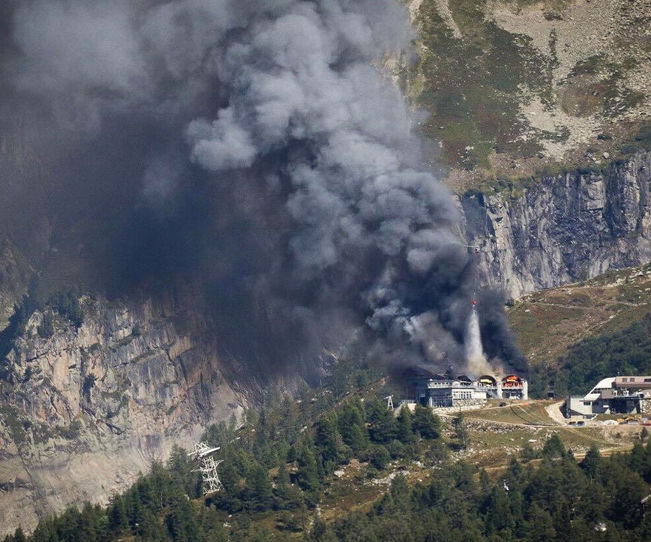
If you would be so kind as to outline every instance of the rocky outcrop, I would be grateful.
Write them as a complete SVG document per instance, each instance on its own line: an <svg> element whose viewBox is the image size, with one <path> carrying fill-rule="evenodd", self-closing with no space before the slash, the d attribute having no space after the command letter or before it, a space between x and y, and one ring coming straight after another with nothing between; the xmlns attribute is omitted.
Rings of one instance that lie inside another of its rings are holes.
<svg viewBox="0 0 651 542"><path fill-rule="evenodd" d="M461 200L465 221L465 233L470 245L476 246L481 273L485 282L501 287L510 297L517 297L528 292L575 282L596 276L612 268L620 268L646 263L651 259L651 218L649 214L649 187L651 176L651 153L639 153L628 160L617 162L600 171L580 171L538 179L517 198L496 194L467 193Z"/></svg>
<svg viewBox="0 0 651 542"><path fill-rule="evenodd" d="M29 529L44 515L59 512L66 506L87 500L105 503L113 493L126 487L155 460L165 460L174 444L190 446L209 424L241 415L247 401L237 383L237 368L226 364L220 357L206 323L200 317L201 298L197 290L188 284L154 296L141 295L128 301L109 301L100 297L82 297L83 322L78 328L66 318L51 308L34 311L21 334L14 338L0 386L0 534L21 525Z"/></svg>

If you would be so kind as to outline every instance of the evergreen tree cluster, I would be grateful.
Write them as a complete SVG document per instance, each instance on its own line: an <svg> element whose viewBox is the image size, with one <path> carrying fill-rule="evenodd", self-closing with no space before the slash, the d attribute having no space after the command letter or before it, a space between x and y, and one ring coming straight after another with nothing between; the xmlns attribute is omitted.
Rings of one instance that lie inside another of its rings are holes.
<svg viewBox="0 0 651 542"><path fill-rule="evenodd" d="M255 429L238 437L233 425L226 427L224 423L210 429L207 436L210 442L226 443L222 446L224 462L220 467L220 474L225 490L214 498L215 505L232 513L243 511L294 510L302 507L313 508L318 504L323 489L329 482L334 472L354 458L370 464L370 469L383 470L392 459L407 457L418 458L424 448L423 441L433 446L435 442L445 449L444 444L438 443L441 427L440 420L429 409L418 407L413 416L408 409L402 409L397 417L378 398L364 404L358 397L346 401L337 408L323 412L309 429L303 422L301 412L293 401L286 399L280 408L271 411L263 410L255 421Z"/></svg>
<svg viewBox="0 0 651 542"><path fill-rule="evenodd" d="M58 292L50 298L47 304L49 306L53 309L62 317L70 322L76 329L80 328L84 320L84 314L78 299L78 295L70 291Z"/></svg>
<svg viewBox="0 0 651 542"><path fill-rule="evenodd" d="M637 444L631 453L602 458L595 447L578 463L557 437L549 440L543 451L540 465L524 465L513 459L505 474L493 482L486 473L462 462L437 471L429 484L419 483L411 490L405 478L400 475L393 480L390 490L376 502L369 512L353 512L331 523L316 522L307 540L317 542L377 542L387 540L398 542L489 542L516 541L529 542L624 541L641 542L651 539L651 512L647 512L644 500L649 493L651 478L651 448Z"/></svg>
<svg viewBox="0 0 651 542"><path fill-rule="evenodd" d="M50 296L45 303L39 296L30 294L24 295L20 301L14 305L14 313L9 319L9 323L0 333L0 380L12 381L12 374L11 365L7 357L14 346L16 339L25 332L26 327L33 313L38 310L43 312L43 320L37 331L41 337L46 339L52 337L55 332L55 317L52 311L58 314L65 322L69 322L75 329L79 329L84 321L84 312L79 302L77 293L70 291L63 291Z"/></svg>

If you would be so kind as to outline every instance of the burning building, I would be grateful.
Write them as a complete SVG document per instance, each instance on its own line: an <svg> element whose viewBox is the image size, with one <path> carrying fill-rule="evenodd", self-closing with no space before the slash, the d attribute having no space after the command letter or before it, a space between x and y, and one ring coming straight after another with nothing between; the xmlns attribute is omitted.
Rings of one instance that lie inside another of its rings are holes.
<svg viewBox="0 0 651 542"><path fill-rule="evenodd" d="M421 369L411 371L408 377L412 390L413 400L423 406L436 407L451 407L470 406L482 404L491 399L524 400L528 399L528 382L520 376L512 374L504 377L489 375L483 375L476 379L472 379L466 375L460 375L455 377L450 374L440 375Z"/></svg>

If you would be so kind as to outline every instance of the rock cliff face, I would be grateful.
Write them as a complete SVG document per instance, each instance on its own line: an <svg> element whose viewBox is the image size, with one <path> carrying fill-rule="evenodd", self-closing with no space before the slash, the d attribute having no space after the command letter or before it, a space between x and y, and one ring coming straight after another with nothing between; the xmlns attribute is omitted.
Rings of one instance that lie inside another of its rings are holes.
<svg viewBox="0 0 651 542"><path fill-rule="evenodd" d="M59 251L54 230L58 218L47 203L52 190L56 190L56 164L46 163L34 150L34 134L27 118L0 108L0 318L0 538L19 525L30 531L41 517L62 511L68 505L85 501L105 503L113 493L128 487L140 472L146 472L153 460L165 460L175 443L188 448L209 424L241 415L254 384L242 374L239 365L219 353L218 342L205 315L200 287L184 281L140 291L111 302L99 294L80 298L83 320L75 322L51 307L28 311L28 320L18 326L15 311L24 295L47 274L50 288L72 288L74 264L51 269ZM70 250L58 258L66 261Z"/></svg>
<svg viewBox="0 0 651 542"><path fill-rule="evenodd" d="M144 295L127 303L88 297L80 299L85 318L79 328L51 309L34 312L20 335L14 339L0 390L0 534L21 525L32 528L40 517L62 510L67 505L83 501L106 502L111 494L132 483L138 472L145 472L152 461L165 459L174 444L189 446L210 423L241 415L246 399L236 383L237 370L221 360L199 315L200 299L193 286L186 285L152 297Z"/></svg>
<svg viewBox="0 0 651 542"><path fill-rule="evenodd" d="M528 292L583 280L600 274L611 268L620 268L648 262L651 258L651 218L649 214L649 185L651 178L651 153L639 153L626 161L617 163L599 172L576 172L539 179L516 199L501 195L471 194L461 198L465 221L466 236L470 245L477 246L481 272L484 281L503 288L509 296L517 297Z"/></svg>

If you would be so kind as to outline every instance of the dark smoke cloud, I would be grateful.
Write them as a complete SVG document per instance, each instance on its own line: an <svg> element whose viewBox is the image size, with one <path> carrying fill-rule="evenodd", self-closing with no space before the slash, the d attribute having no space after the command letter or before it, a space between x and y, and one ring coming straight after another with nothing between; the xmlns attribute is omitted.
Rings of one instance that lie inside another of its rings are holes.
<svg viewBox="0 0 651 542"><path fill-rule="evenodd" d="M362 325L373 332L389 359L462 363L464 328L474 287L472 261L456 236L458 211L450 195L431 173L419 169L420 149L405 102L388 77L373 64L405 48L412 37L405 8L396 0L115 0L111 1L27 0L11 5L11 43L4 45L3 70L12 84L5 97L18 97L29 112L35 100L46 113L32 123L41 136L36 146L59 169L51 209L63 236L76 232L84 264L117 288L181 272L202 279L214 308L214 318L223 343L235 356L267 367L282 360L309 364L324 349L341 346ZM499 300L487 297L480 305L482 329L490 356L520 367L522 359L509 334Z"/></svg>

